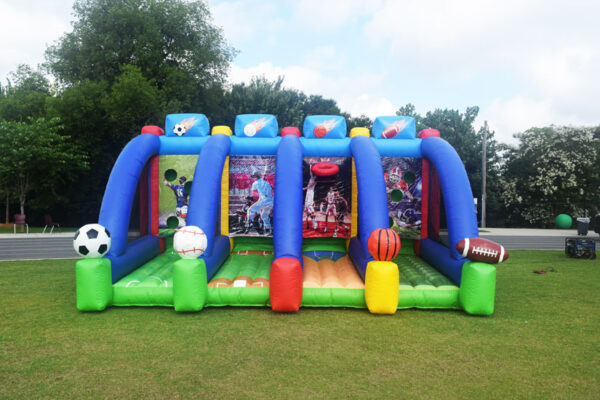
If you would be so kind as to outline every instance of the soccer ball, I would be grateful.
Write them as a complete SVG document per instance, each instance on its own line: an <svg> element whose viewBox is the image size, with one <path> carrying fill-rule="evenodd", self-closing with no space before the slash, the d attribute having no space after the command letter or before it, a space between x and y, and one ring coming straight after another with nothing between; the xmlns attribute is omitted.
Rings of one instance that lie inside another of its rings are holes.
<svg viewBox="0 0 600 400"><path fill-rule="evenodd" d="M182 124L176 124L173 129L173 134L174 132L177 136L181 136L184 135L187 131L186 126Z"/></svg>
<svg viewBox="0 0 600 400"><path fill-rule="evenodd" d="M251 124L247 124L244 128L244 133L245 135L250 137L254 136L257 132L256 126L255 125L250 123Z"/></svg>
<svg viewBox="0 0 600 400"><path fill-rule="evenodd" d="M104 227L98 224L87 224L80 228L75 234L73 244L74 250L81 256L85 258L100 258L107 254L111 245L111 240L109 231Z"/></svg>
<svg viewBox="0 0 600 400"><path fill-rule="evenodd" d="M188 225L178 229L175 233L173 241L173 248L181 258L188 259L195 259L202 255L206 249L207 245L207 239L205 234L202 229L196 226L190 226Z"/></svg>

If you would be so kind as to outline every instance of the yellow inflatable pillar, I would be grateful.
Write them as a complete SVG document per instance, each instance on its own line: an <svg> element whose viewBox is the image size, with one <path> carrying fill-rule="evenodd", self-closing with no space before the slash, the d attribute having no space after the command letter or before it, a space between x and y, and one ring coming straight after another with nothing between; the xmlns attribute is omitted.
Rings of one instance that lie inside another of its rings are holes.
<svg viewBox="0 0 600 400"><path fill-rule="evenodd" d="M376 314L394 314L398 308L399 290L399 271L397 266L394 262L388 261L370 261L367 265L365 280L365 298L367 306L370 312Z"/></svg>
<svg viewBox="0 0 600 400"><path fill-rule="evenodd" d="M232 136L232 131L230 127L225 125L217 125L212 128L211 135L220 134L224 134L228 136Z"/></svg>
<svg viewBox="0 0 600 400"><path fill-rule="evenodd" d="M356 237L358 233L358 193L356 173L356 169L354 160L352 160L352 176L351 199L351 237ZM358 136L363 136L370 137L370 132L368 128L360 127L354 127L350 132L350 138ZM350 247L349 246L349 238L346 242L346 248Z"/></svg>
<svg viewBox="0 0 600 400"><path fill-rule="evenodd" d="M370 136L370 132L368 128L362 127L354 127L356 128L352 128L349 136L352 138L358 136L364 136L368 137Z"/></svg>
<svg viewBox="0 0 600 400"><path fill-rule="evenodd" d="M229 236L229 156L227 156L225 161L222 175L221 190L220 230L220 235ZM228 136L232 136L232 131L230 127L225 125L217 125L212 128L211 135L220 134L224 134ZM234 242L233 238L229 237L230 245L230 251L233 251Z"/></svg>

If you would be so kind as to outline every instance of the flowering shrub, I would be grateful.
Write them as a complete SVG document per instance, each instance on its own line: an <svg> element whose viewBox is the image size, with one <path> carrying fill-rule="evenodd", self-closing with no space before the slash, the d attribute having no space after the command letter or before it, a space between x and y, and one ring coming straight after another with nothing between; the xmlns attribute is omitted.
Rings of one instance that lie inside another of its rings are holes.
<svg viewBox="0 0 600 400"><path fill-rule="evenodd" d="M520 140L519 146L508 148L504 156L502 172L502 184L504 189L502 196L510 221L520 223L524 222L539 226L547 226L552 224L557 214L564 213L577 217L596 214L600 209L600 133L597 129L580 127L558 127L553 126L544 128L533 128L514 136Z"/></svg>

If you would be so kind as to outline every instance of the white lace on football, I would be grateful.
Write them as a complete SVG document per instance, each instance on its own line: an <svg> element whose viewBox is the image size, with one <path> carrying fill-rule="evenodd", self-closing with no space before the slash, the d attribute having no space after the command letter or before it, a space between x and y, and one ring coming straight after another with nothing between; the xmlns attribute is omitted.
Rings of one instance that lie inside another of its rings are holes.
<svg viewBox="0 0 600 400"><path fill-rule="evenodd" d="M473 254L479 254L483 256L495 258L498 254L498 251L484 247L474 246L473 250L472 251Z"/></svg>

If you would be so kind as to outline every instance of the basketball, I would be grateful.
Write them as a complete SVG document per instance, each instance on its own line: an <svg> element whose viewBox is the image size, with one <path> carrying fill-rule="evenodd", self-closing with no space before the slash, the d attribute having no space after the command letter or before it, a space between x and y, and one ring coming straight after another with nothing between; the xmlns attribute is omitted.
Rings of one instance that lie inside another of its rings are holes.
<svg viewBox="0 0 600 400"><path fill-rule="evenodd" d="M315 137L320 138L325 137L327 133L328 133L326 128L324 126L320 125L319 125L315 127L313 132L314 132Z"/></svg>
<svg viewBox="0 0 600 400"><path fill-rule="evenodd" d="M367 246L370 253L377 261L391 261L397 256L400 250L401 246L400 238L394 230L381 228L374 230L368 239Z"/></svg>

